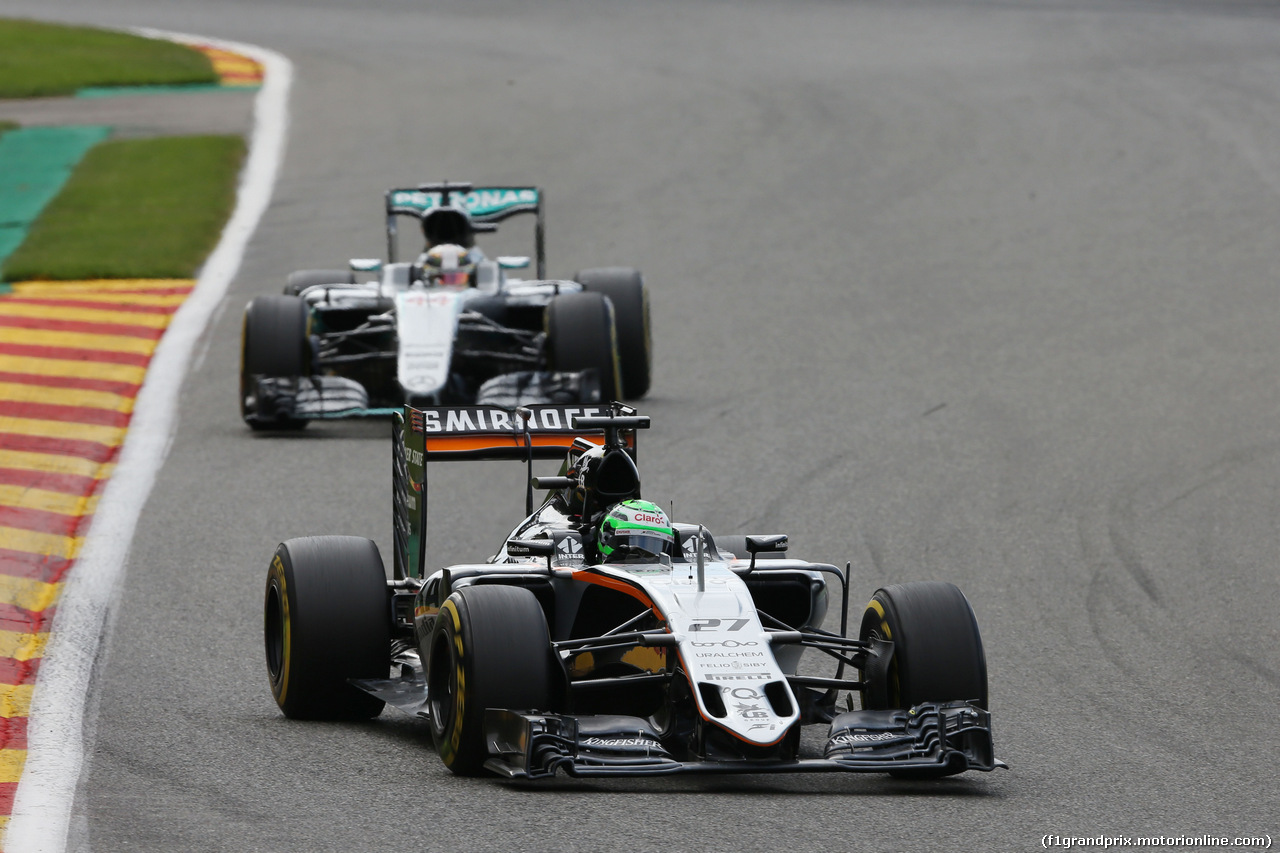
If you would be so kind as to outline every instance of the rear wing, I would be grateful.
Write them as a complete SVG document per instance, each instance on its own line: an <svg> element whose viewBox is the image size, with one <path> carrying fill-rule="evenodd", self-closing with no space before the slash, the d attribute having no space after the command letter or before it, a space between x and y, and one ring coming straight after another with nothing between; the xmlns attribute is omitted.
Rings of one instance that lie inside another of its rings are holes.
<svg viewBox="0 0 1280 853"><path fill-rule="evenodd" d="M543 209L543 192L535 186L495 186L475 187L465 182L422 183L415 188L392 188L385 195L388 263L395 262L398 216L412 216L419 220L428 212L436 208L451 207L466 212L476 232L492 232L497 230L497 223L518 214L529 213L535 215L535 249L538 279L545 278L545 235Z"/></svg>
<svg viewBox="0 0 1280 853"><path fill-rule="evenodd" d="M532 460L537 459L559 459L584 442L600 445L613 440L635 453L637 429L648 428L649 418L636 415L634 409L617 402L610 404L580 405L536 405L514 409L486 406L416 408L407 406L395 415L393 427L393 516L396 578L423 577L428 505L428 463L432 461L485 460L523 460L530 466L529 485L526 491L526 515L532 512Z"/></svg>

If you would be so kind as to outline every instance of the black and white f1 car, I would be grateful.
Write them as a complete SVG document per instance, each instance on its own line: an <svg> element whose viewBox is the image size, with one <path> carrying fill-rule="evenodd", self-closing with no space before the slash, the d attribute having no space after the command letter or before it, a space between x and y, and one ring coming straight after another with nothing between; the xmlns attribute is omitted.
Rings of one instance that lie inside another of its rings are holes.
<svg viewBox="0 0 1280 853"><path fill-rule="evenodd" d="M394 577L389 581L373 541L337 535L294 539L279 545L268 571L265 602L266 655L273 696L287 717L357 719L378 716L386 703L427 720L443 762L456 774L494 773L510 778L701 772L858 771L927 778L1005 766L993 756L984 652L973 610L957 586L935 581L879 588L865 608L857 638L847 638L848 568L788 558L786 535L715 537L701 525L671 522L657 505L641 500L635 436L650 420L615 402L611 405L405 409L397 418L394 448ZM565 457L558 476L530 478L525 518L485 561L427 571L427 464L439 459L539 458ZM840 633L823 630L833 581L840 581ZM812 723L828 727L823 748L801 751L801 728ZM811 674L800 666L805 651L828 656L835 674ZM535 511L534 488L549 492Z"/></svg>
<svg viewBox="0 0 1280 853"><path fill-rule="evenodd" d="M283 294L256 297L247 305L243 321L240 391L242 417L254 429L298 429L312 419L393 414L403 405L571 403L643 397L650 385L651 359L648 294L637 269L614 267L581 271L571 280L546 280L542 191L535 187L476 187L463 183L437 183L386 192L387 260L352 259L350 270L302 270L290 275ZM507 271L528 267L529 257L486 257L475 244L476 234L496 231L497 223L519 214L534 215L537 280L511 278ZM397 220L405 215L420 220L427 248L415 261L396 262Z"/></svg>

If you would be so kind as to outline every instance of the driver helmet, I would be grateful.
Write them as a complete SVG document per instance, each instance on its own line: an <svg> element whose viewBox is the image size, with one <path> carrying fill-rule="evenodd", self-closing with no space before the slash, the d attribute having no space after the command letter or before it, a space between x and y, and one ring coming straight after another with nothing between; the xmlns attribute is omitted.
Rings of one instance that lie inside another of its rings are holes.
<svg viewBox="0 0 1280 853"><path fill-rule="evenodd" d="M661 508L649 501L634 499L616 504L606 515L600 526L598 548L603 559L624 559L628 557L655 558L664 553L669 555L673 553L675 538L670 522Z"/></svg>
<svg viewBox="0 0 1280 853"><path fill-rule="evenodd" d="M427 284L462 286L468 285L475 265L469 249L457 244L441 244L430 248L424 255L422 260L423 278Z"/></svg>

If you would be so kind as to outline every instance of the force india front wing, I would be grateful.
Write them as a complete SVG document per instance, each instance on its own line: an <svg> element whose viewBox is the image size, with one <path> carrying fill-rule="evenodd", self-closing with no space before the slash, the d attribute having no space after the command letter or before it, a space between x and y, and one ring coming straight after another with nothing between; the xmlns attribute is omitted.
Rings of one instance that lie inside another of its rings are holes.
<svg viewBox="0 0 1280 853"><path fill-rule="evenodd" d="M744 581L726 563L700 560L695 564L591 567L576 573L587 580L632 586L653 609L661 612L671 633L646 637L645 644L670 646L681 663L672 677L688 679L692 709L709 726L722 730L749 748L733 758L685 760L672 754L660 734L644 718L614 715L592 717L493 710L486 712L486 740L490 747L488 769L511 778L542 778L563 770L572 775L809 771L906 771L951 773L1003 766L993 757L989 713L971 702L924 704L907 710L847 711L832 719L822 759L783 759L758 752L793 737L801 723L800 704L770 648L789 639L782 633L764 630ZM893 645L885 641L869 666L887 666Z"/></svg>
<svg viewBox="0 0 1280 853"><path fill-rule="evenodd" d="M485 727L490 756L485 768L511 779L545 779L563 770L571 776L660 775L687 773L851 772L961 772L967 770L989 771L1008 766L993 757L989 712L968 702L921 705L907 710L849 711L838 715L831 724L823 757L791 760L680 760L670 753L648 720L636 717L539 714L501 709L486 710Z"/></svg>
<svg viewBox="0 0 1280 853"><path fill-rule="evenodd" d="M484 767L509 779L540 779L554 777L560 770L577 777L695 774L805 772L859 772L956 773L968 770L989 771L1008 766L994 757L989 712L969 702L926 704L903 710L846 711L831 721L822 757L787 760L692 760L675 756L648 719L623 715L583 715L551 714L505 709L485 710L485 737L491 754ZM372 679L356 681L356 686L408 714L429 719L425 682L420 680Z"/></svg>

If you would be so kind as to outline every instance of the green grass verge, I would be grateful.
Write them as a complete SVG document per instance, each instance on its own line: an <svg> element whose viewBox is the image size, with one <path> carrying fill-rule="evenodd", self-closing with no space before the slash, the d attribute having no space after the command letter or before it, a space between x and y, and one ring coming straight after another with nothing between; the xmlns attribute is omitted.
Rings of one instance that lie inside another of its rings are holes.
<svg viewBox="0 0 1280 853"><path fill-rule="evenodd" d="M27 279L70 280L101 278L192 278L216 243L235 202L236 178L246 151L240 136L201 136L109 141L92 148L63 189L37 219L25 241L5 262L0 279L14 282Z"/></svg>
<svg viewBox="0 0 1280 853"><path fill-rule="evenodd" d="M168 41L149 39L125 33L0 18L0 99L73 94L79 88L93 86L206 84L218 81L208 57L194 49Z"/></svg>

